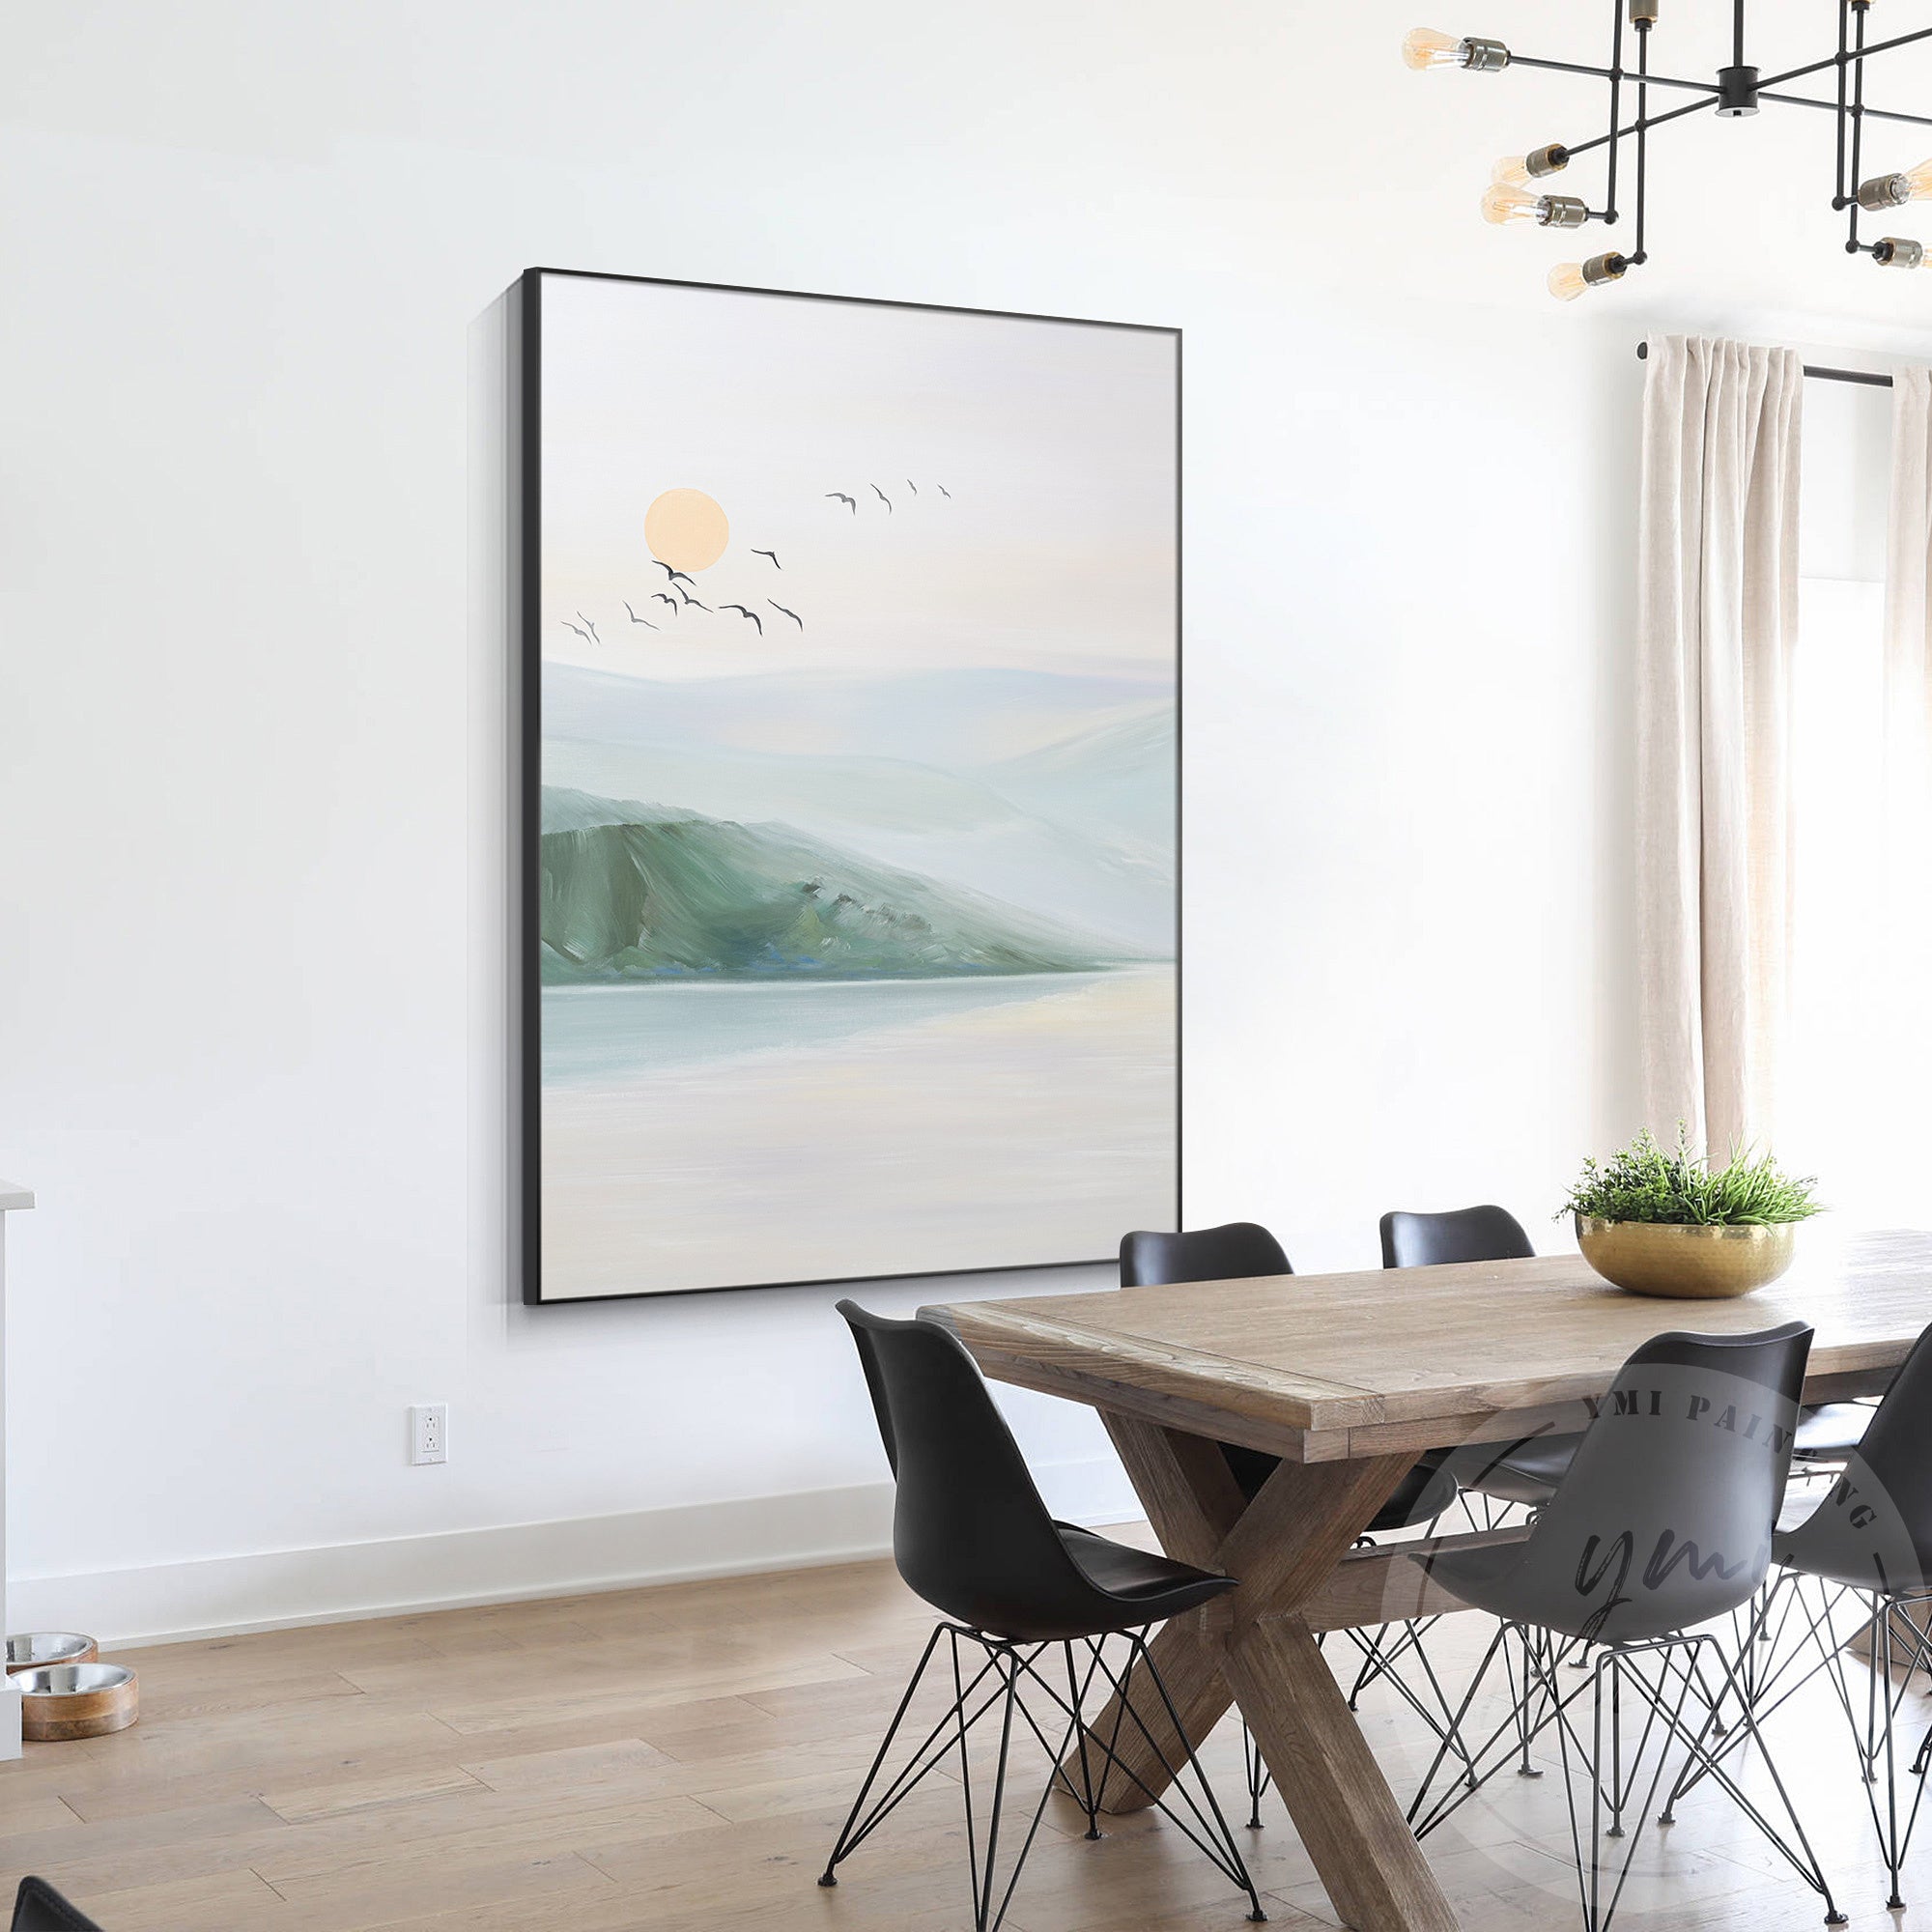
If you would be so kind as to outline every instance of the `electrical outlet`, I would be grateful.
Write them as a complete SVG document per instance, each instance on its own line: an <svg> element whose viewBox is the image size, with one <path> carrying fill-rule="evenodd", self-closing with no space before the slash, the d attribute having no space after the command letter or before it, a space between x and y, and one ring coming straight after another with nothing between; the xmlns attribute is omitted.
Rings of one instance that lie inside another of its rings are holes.
<svg viewBox="0 0 1932 1932"><path fill-rule="evenodd" d="M411 1432L410 1460L412 1464L438 1464L447 1462L447 1409L445 1404L412 1405L410 1409Z"/></svg>

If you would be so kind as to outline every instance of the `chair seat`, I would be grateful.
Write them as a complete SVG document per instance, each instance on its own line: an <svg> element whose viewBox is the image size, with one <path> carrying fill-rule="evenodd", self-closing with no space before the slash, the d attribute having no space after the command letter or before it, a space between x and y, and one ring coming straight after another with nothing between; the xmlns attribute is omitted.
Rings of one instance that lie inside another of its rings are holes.
<svg viewBox="0 0 1932 1932"><path fill-rule="evenodd" d="M1539 1436L1512 1445L1470 1445L1456 1453L1452 1463L1462 1487L1499 1500L1538 1509L1548 1502L1570 1466L1581 1437L1576 1435Z"/></svg>
<svg viewBox="0 0 1932 1932"><path fill-rule="evenodd" d="M1368 1527L1370 1533L1382 1533L1431 1520L1454 1503L1458 1488L1455 1475L1437 1461L1427 1457L1409 1470ZM1279 1458L1241 1445L1222 1444L1224 1454L1244 1498L1252 1500L1278 1465Z"/></svg>
<svg viewBox="0 0 1932 1932"><path fill-rule="evenodd" d="M1792 1453L1796 1460L1836 1460L1858 1447L1875 1411L1871 1406L1854 1401L1817 1405L1801 1408Z"/></svg>
<svg viewBox="0 0 1932 1932"><path fill-rule="evenodd" d="M1236 1587L1236 1578L1212 1573L1102 1537L1078 1526L1057 1521L1054 1525L1073 1561L1095 1589L1118 1603L1123 1614L1115 1629L1125 1630L1179 1614Z"/></svg>

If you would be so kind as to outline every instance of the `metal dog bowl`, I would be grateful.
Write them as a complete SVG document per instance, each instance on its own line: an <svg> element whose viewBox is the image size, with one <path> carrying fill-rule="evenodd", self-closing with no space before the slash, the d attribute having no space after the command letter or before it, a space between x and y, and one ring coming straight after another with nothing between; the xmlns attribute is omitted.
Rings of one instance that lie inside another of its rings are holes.
<svg viewBox="0 0 1932 1932"><path fill-rule="evenodd" d="M138 1714L138 1688L135 1672L124 1666L97 1662L33 1665L12 1673L11 1681L22 1693L22 1733L26 1739L43 1742L97 1737L132 1725Z"/></svg>
<svg viewBox="0 0 1932 1932"><path fill-rule="evenodd" d="M98 1651L94 1638L83 1634L68 1632L41 1632L10 1635L5 1638L5 1666L9 1673L38 1665L91 1662L98 1659Z"/></svg>

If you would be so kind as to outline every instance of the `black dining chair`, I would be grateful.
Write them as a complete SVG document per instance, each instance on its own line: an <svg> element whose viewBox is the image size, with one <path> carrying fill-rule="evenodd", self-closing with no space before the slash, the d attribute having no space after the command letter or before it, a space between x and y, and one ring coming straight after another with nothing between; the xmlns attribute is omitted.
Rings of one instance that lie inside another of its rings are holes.
<svg viewBox="0 0 1932 1932"><path fill-rule="evenodd" d="M1430 1212L1394 1210L1380 1216L1379 1233L1383 1267L1393 1269L1533 1258L1535 1250L1520 1223L1506 1208L1491 1204L1460 1209ZM1505 1442L1467 1445L1453 1452L1435 1451L1434 1462L1449 1461L1461 1492L1483 1498L1487 1513L1480 1519L1471 1511L1469 1521L1479 1530L1498 1527L1511 1504L1533 1510L1547 1501L1568 1466L1579 1437L1568 1433L1537 1435Z"/></svg>
<svg viewBox="0 0 1932 1932"><path fill-rule="evenodd" d="M1932 1758L1932 1731L1925 1734L1909 1760L1910 1803L1903 1801L1896 1730L1913 1675L1932 1668L1932 1332L1921 1332L1831 1490L1810 1516L1774 1539L1774 1556L1780 1568L1759 1623L1780 1638L1794 1624L1790 1608L1778 1610L1781 1597L1795 1600L1798 1645L1781 1659L1775 1654L1752 1690L1760 1722L1817 1675L1827 1674L1850 1727L1861 1776L1889 1879L1889 1910L1902 1909L1901 1874ZM1841 1642L1839 1634L1845 1609L1857 1611L1857 1626ZM1847 1668L1846 1650L1864 1651L1863 1662Z"/></svg>
<svg viewBox="0 0 1932 1932"><path fill-rule="evenodd" d="M1189 1232L1132 1231L1120 1243L1120 1271L1122 1288L1292 1275L1293 1271L1281 1243L1266 1227L1251 1222L1234 1222ZM1457 1499L1456 1481L1437 1460L1417 1463L1369 1525L1372 1537L1432 1521ZM1374 1633L1350 1633L1365 1656L1350 1698L1351 1709L1366 1684L1389 1670L1397 1656L1419 1646L1419 1634L1412 1625L1391 1645L1386 1627ZM1279 1457L1242 1445L1226 1443L1218 1445L1243 1496L1251 1501L1279 1464ZM1243 1719L1242 1746L1250 1804L1248 1826L1261 1829L1260 1802L1272 1780ZM1448 1711L1437 1717L1404 1677L1389 1680L1416 1713L1439 1730Z"/></svg>
<svg viewBox="0 0 1932 1932"><path fill-rule="evenodd" d="M1738 1661L1724 1662L1717 1637L1702 1627L1751 1601L1768 1572L1812 1332L1802 1321L1747 1335L1661 1334L1634 1350L1602 1399L1556 1491L1518 1540L1435 1553L1427 1564L1435 1583L1501 1620L1461 1705L1463 1723L1499 1659L1510 1686L1509 1713L1483 1743L1438 1751L1409 1812L1417 1836L1427 1836L1509 1761L1526 1762L1535 1739L1553 1729L1565 1776L1585 1932L1605 1932L1614 1914L1645 1817L1674 1754L1719 1786L1825 1903L1827 1924L1844 1923L1747 1699L1737 1696ZM1791 1832L1790 1841L1723 1767L1732 1738L1753 1745ZM1583 1645L1597 1648L1589 1678L1563 1688L1556 1666ZM1733 1698L1741 1715L1734 1731L1719 1743L1719 1714ZM1630 1838L1618 1866L1607 1866L1605 1840ZM1436 1798L1435 1780L1453 1755L1452 1783Z"/></svg>
<svg viewBox="0 0 1932 1932"><path fill-rule="evenodd" d="M1278 1239L1265 1228L1253 1222L1236 1222L1187 1232L1133 1231L1122 1237L1120 1248L1121 1284L1124 1288L1291 1275L1294 1272ZM1445 1473L1419 1465L1409 1472L1369 1527L1378 1534L1431 1520L1455 1501L1455 1483ZM1252 1499L1279 1464L1280 1458L1239 1444L1219 1445L1244 1496Z"/></svg>
<svg viewBox="0 0 1932 1932"><path fill-rule="evenodd" d="M1117 1774L1139 1787L1248 1898L1252 1921L1265 1919L1257 1890L1146 1641L1151 1628L1235 1589L1236 1579L1122 1545L1051 1517L972 1358L952 1333L930 1320L891 1321L844 1300L838 1304L853 1334L895 1483L894 1556L904 1582L941 1613L818 1881L835 1886L838 1868L930 1772L952 1759L963 1788L976 1932L994 1932L1004 1919L1055 1784L1070 1791L1087 1814L1087 1837L1097 1840L1108 1785ZM1023 1724L1049 1756L1048 1774L1003 1889L995 1884L1015 1726ZM944 1638L950 1665L950 1706L881 1789L882 1771ZM1174 1774L1170 1797L1155 1794L1117 1753L1123 1725ZM971 1762L968 1734L984 1719L998 1728L989 1802ZM1114 1718L1104 1737L1085 1717L1094 1691L1113 1697Z"/></svg>
<svg viewBox="0 0 1932 1932"><path fill-rule="evenodd" d="M1383 1267L1394 1268L1453 1264L1533 1257L1536 1252L1520 1223L1507 1209L1492 1204L1460 1209L1429 1212L1394 1210L1382 1215L1378 1224Z"/></svg>
<svg viewBox="0 0 1932 1932"><path fill-rule="evenodd" d="M22 1878L18 1886L12 1922L12 1932L101 1932L101 1928L44 1880L32 1875Z"/></svg>

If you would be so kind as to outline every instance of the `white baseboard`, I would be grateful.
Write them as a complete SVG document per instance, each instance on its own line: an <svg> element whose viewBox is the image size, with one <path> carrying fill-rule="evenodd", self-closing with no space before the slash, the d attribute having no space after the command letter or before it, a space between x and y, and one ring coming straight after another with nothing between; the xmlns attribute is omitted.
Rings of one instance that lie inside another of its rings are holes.
<svg viewBox="0 0 1932 1932"><path fill-rule="evenodd" d="M105 1649L773 1570L820 1566L882 1555L891 1546L892 1487L883 1483L624 1514L212 1558L136 1569L8 1579L9 1624L21 1631L64 1629L93 1633ZM1133 1520L1140 1512L1118 1463L1096 1458L1046 1466L1036 1473L1055 1515L1091 1525Z"/></svg>

